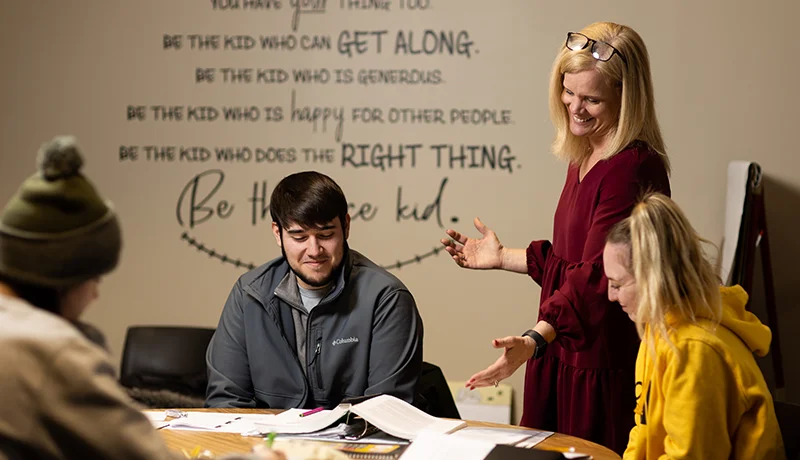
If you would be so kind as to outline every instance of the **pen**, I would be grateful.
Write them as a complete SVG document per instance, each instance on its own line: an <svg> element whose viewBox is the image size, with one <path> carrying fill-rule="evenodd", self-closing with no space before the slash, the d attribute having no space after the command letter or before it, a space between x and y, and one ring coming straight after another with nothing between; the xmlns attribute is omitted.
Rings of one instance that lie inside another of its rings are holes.
<svg viewBox="0 0 800 460"><path fill-rule="evenodd" d="M303 417L314 414L323 410L322 406L317 408L304 412L299 415L301 417Z"/></svg>

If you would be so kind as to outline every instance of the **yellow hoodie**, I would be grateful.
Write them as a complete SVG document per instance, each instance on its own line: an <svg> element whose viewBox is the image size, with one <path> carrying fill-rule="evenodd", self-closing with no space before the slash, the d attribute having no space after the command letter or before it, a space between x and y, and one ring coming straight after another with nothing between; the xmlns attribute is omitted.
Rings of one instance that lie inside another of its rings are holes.
<svg viewBox="0 0 800 460"><path fill-rule="evenodd" d="M723 311L720 326L709 320L700 319L697 324L680 324L670 320L670 338L675 348L659 337L655 341L655 359L649 342L642 341L636 363L636 393L635 426L631 432L623 459L785 459L785 452L770 393L752 353L763 356L768 352L772 331L744 308L749 296L740 286L721 288Z"/></svg>

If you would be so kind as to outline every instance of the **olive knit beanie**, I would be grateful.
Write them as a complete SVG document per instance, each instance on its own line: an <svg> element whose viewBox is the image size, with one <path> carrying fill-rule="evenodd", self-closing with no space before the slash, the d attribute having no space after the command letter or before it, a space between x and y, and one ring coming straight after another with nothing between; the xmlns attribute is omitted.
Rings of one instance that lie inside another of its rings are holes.
<svg viewBox="0 0 800 460"><path fill-rule="evenodd" d="M117 265L121 248L121 231L112 205L100 197L93 185L80 172L83 161L72 136L60 136L42 145L37 156L37 172L25 180L6 206L0 218L0 273L12 279L31 284L56 288L68 287L112 271Z"/></svg>

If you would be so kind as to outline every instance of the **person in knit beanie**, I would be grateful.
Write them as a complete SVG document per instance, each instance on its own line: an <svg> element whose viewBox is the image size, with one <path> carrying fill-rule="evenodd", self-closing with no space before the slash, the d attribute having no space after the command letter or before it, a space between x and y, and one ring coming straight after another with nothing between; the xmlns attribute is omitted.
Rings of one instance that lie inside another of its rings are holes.
<svg viewBox="0 0 800 460"><path fill-rule="evenodd" d="M6 206L0 218L0 280L34 305L73 320L77 319L85 307L97 294L97 284L101 276L113 270L117 265L121 248L121 230L111 203L102 199L95 188L81 172L83 161L73 137L62 136L42 145L37 156L37 171L22 184Z"/></svg>
<svg viewBox="0 0 800 460"><path fill-rule="evenodd" d="M37 155L37 171L23 182L0 214L0 369L0 458L25 459L49 458L138 459L175 458L147 418L119 384L107 352L90 341L80 327L78 319L89 304L96 299L99 280L118 265L121 247L120 226L112 205L102 198L94 186L81 172L83 161L73 137L61 136L43 144Z"/></svg>

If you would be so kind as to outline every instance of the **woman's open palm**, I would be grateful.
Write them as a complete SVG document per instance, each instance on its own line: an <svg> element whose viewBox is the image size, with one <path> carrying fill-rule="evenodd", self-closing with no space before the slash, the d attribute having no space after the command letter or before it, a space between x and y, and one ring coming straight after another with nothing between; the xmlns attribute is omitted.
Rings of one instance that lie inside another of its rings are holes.
<svg viewBox="0 0 800 460"><path fill-rule="evenodd" d="M501 268L503 256L503 247L494 231L485 226L477 216L474 220L475 227L482 235L480 239L470 238L452 229L445 230L450 239L442 239L441 243L445 246L445 249L459 266L472 269L492 269Z"/></svg>

